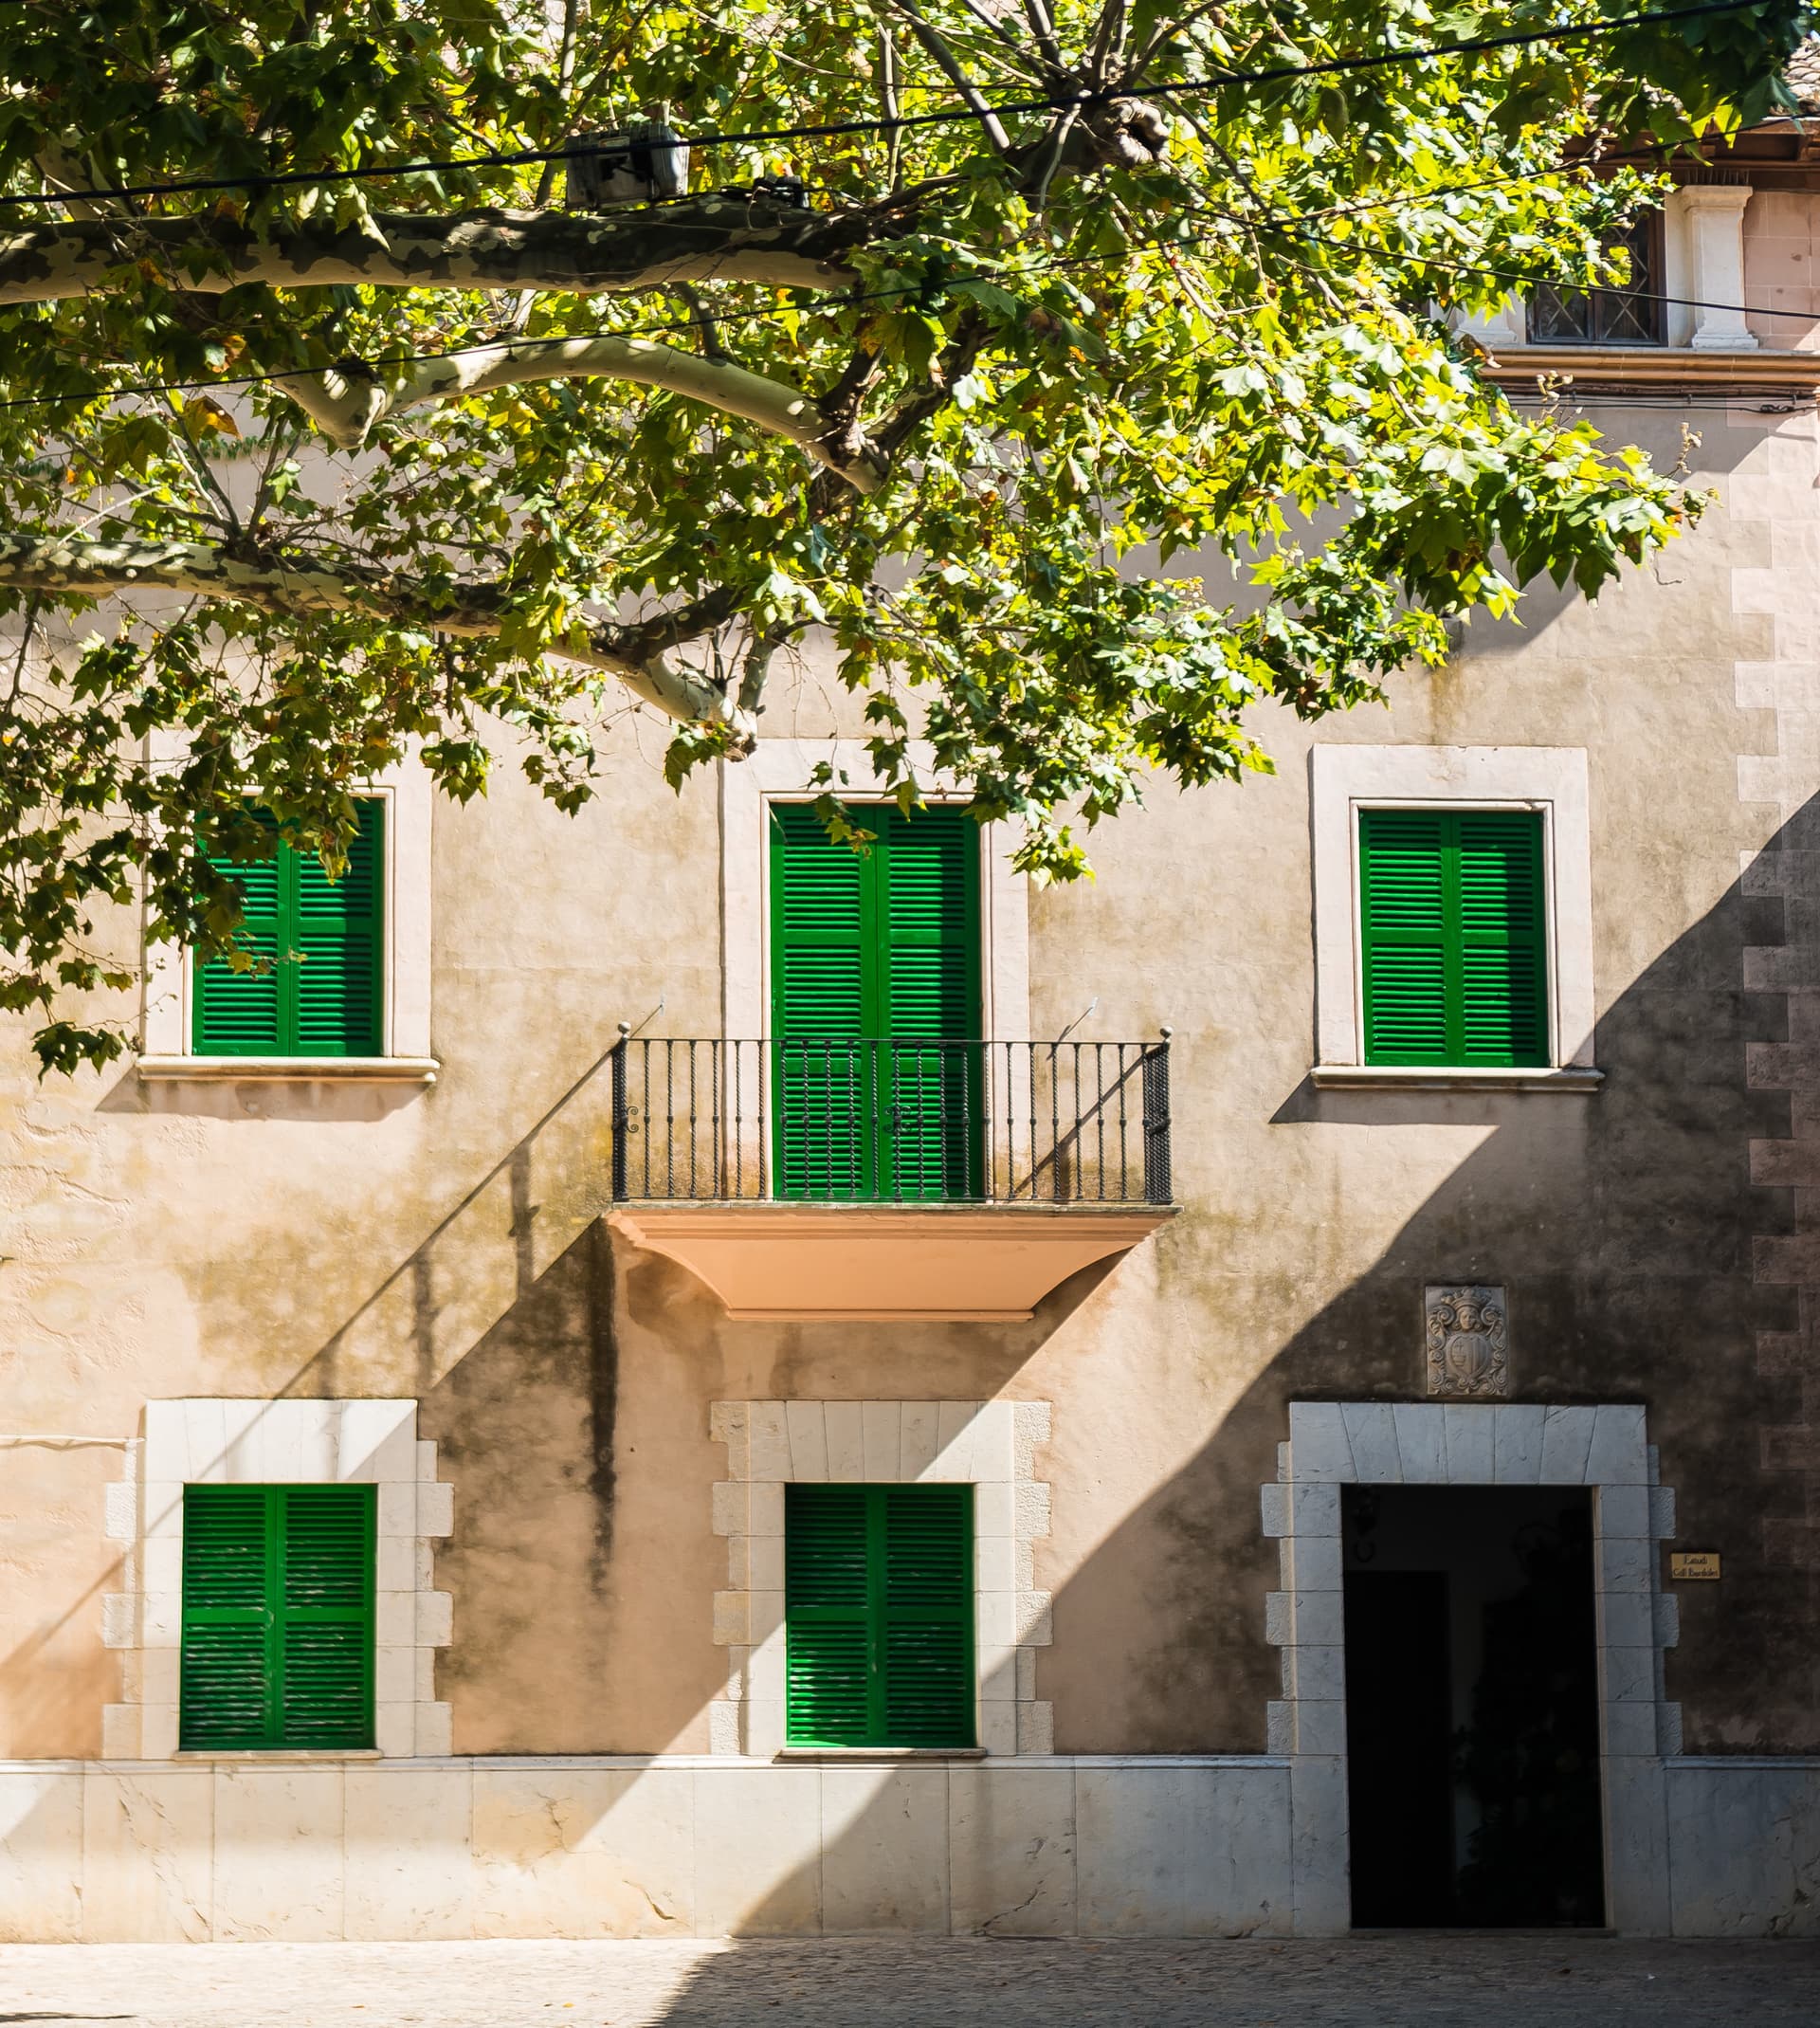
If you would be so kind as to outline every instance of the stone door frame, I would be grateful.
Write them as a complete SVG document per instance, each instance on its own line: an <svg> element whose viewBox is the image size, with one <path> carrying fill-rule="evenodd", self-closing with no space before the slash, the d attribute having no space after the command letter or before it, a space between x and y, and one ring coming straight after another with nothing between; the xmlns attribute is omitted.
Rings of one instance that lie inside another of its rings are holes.
<svg viewBox="0 0 1820 2028"><path fill-rule="evenodd" d="M1340 1490L1344 1485L1569 1486L1592 1489L1607 1925L1625 1935L1667 1935L1670 1928L1665 1756L1680 1751L1679 1709L1663 1695L1664 1653L1678 1635L1676 1600L1659 1589L1657 1542L1673 1535L1673 1490L1660 1487L1642 1406L1323 1401L1289 1405L1289 1440L1280 1447L1278 1481L1262 1488L1265 1534L1279 1541L1282 1589L1267 1596L1266 1637L1282 1651L1283 1697L1269 1707L1269 1748L1290 1759L1295 1928L1298 1934L1342 1935L1351 1928Z"/></svg>

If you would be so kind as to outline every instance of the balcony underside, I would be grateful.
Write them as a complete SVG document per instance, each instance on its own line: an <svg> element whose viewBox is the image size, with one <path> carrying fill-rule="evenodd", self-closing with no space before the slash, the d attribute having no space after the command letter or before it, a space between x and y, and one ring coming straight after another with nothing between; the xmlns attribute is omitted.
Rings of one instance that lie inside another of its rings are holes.
<svg viewBox="0 0 1820 2028"><path fill-rule="evenodd" d="M1138 1204L846 1204L747 1201L741 1202L646 1202L618 1206L608 1221L634 1244L675 1260L708 1286L737 1321L837 1321L1025 1322L1042 1300L1078 1270L1131 1250L1174 1215L1174 1207Z"/></svg>

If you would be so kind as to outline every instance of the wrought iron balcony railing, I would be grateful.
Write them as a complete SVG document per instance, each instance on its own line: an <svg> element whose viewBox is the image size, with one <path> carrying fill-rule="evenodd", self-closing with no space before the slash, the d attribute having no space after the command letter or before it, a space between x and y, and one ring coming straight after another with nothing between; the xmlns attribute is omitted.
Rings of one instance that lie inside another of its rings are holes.
<svg viewBox="0 0 1820 2028"><path fill-rule="evenodd" d="M611 1059L613 1125L612 1195L615 1201L994 1202L1056 1205L1167 1204L1171 1201L1169 1035L1145 1043L814 1038L755 1040L632 1037L624 1026Z"/></svg>

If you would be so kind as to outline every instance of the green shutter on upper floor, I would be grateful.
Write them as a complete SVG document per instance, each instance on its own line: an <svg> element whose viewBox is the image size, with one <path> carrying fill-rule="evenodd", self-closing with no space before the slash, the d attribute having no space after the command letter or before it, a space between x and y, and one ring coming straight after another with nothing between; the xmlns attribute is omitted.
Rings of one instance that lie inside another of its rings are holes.
<svg viewBox="0 0 1820 2028"><path fill-rule="evenodd" d="M251 1750L290 1747L337 1751L373 1746L377 1491L371 1486L207 1486L185 1489L179 1741L184 1749Z"/></svg>
<svg viewBox="0 0 1820 2028"><path fill-rule="evenodd" d="M342 877L331 882L317 856L276 838L273 857L240 863L217 857L213 864L239 883L246 898L243 946L265 970L237 971L222 959L196 966L193 1048L199 1055L333 1057L376 1055L383 1050L383 934L384 803L377 797L358 801L359 824ZM270 832L276 828L264 812L255 813Z"/></svg>
<svg viewBox="0 0 1820 2028"><path fill-rule="evenodd" d="M1545 896L1540 814L1526 810L1364 809L1358 813L1365 1062L1386 1066L1540 1067L1549 1061Z"/></svg>
<svg viewBox="0 0 1820 2028"><path fill-rule="evenodd" d="M970 1747L975 1740L973 1488L969 1486L792 1485L785 1489L786 1736L792 1745L834 1746Z"/></svg>
<svg viewBox="0 0 1820 2028"><path fill-rule="evenodd" d="M983 1079L976 1041L981 1030L980 841L978 828L964 808L945 804L905 814L890 804L855 811L876 840L864 854L830 839L809 804L774 804L771 812L772 1020L777 1050L778 1171L781 1195L844 1198L963 1197L977 1189Z"/></svg>

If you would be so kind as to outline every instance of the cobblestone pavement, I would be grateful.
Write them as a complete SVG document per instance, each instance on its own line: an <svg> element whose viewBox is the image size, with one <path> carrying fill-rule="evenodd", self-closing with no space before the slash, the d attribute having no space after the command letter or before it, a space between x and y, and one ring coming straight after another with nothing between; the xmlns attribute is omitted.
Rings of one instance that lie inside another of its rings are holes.
<svg viewBox="0 0 1820 2028"><path fill-rule="evenodd" d="M1212 1943L871 1942L695 1944L531 1942L125 1946L0 1946L0 2024L112 2022L137 2028L516 2028L586 2022L594 2028L717 2028L778 2020L811 2028L933 2023L944 2028L1069 2028L1081 2023L1138 2023L1200 2028L1689 2028L1730 2022L1756 2028L1815 2028L1820 2021L1820 1944L1684 1945L1619 1943L1597 1938L1408 1936L1324 1944Z"/></svg>

